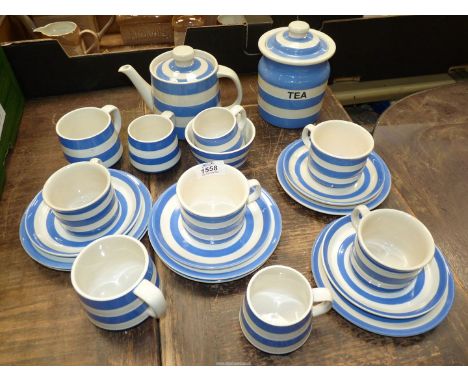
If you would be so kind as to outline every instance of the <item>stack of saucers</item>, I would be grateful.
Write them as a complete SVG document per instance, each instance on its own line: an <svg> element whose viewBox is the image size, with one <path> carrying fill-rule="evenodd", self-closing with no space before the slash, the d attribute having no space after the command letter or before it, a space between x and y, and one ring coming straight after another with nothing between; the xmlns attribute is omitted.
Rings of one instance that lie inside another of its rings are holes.
<svg viewBox="0 0 468 382"><path fill-rule="evenodd" d="M453 303L454 297L454 280L447 263L440 249L436 247L428 230L415 218L403 212L389 209L383 209L370 212L366 207L360 206L353 211L352 215L343 217L329 224L319 235L312 250L312 272L318 286L329 288L333 296L333 307L336 312L352 323L368 331L386 336L403 337L417 335L433 329L446 317Z"/></svg>
<svg viewBox="0 0 468 382"><path fill-rule="evenodd" d="M232 281L243 277L253 272L266 262L278 244L282 229L281 217L278 207L270 195L262 189L256 180L247 180L241 172L233 167L219 163L208 163L195 166L185 172L176 184L168 188L159 198L153 207L148 230L151 243L160 259L174 272L188 279L205 283L218 283Z"/></svg>
<svg viewBox="0 0 468 382"><path fill-rule="evenodd" d="M55 270L70 271L74 261L81 250L96 239L110 235L127 235L139 239L145 234L151 210L151 196L146 186L135 177L123 171L108 169L93 160L89 162L80 162L65 166L52 175L27 208L20 222L20 237L23 247L30 257L42 265Z"/></svg>
<svg viewBox="0 0 468 382"><path fill-rule="evenodd" d="M304 128L302 139L293 142L285 148L278 158L276 171L279 182L287 194L293 199L305 207L320 212L335 215L345 215L350 213L356 205L364 204L372 210L385 200L391 188L391 175L385 163L373 150L373 140L371 135L363 128L353 123L344 121L327 121L315 126L310 124Z"/></svg>

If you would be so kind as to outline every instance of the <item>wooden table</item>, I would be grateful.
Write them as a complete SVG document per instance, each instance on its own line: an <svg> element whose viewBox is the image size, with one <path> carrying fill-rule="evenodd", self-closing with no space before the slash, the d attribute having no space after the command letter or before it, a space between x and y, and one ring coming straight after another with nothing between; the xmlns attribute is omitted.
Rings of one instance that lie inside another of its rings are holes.
<svg viewBox="0 0 468 382"><path fill-rule="evenodd" d="M205 285L190 281L176 275L155 258L168 304L167 314L160 321L149 319L139 326L130 330L116 333L98 329L89 322L73 291L68 274L47 269L32 261L22 249L18 236L18 225L24 210L50 174L65 164L54 129L56 121L68 111L82 106L112 104L120 108L123 117L122 142L126 141L126 128L131 120L148 112L134 89L129 87L95 92L32 100L27 103L16 146L8 159L6 187L0 203L0 260L0 364L25 364L200 365L276 364L291 365L341 364L468 364L467 306L466 285L468 280L463 245L467 245L467 204L459 204L468 185L466 180L468 120L462 116L468 108L466 100L444 109L433 110L433 104L429 103L430 115L421 108L411 112L420 128L412 127L407 131L402 126L406 113L397 112L408 104L419 105L411 97L398 103L383 116L376 131L377 150L387 162L394 177L394 186L384 206L411 211L428 225L452 266L456 278L457 294L454 307L448 318L435 330L413 338L395 339L371 334L352 325L333 312L314 320L314 333L301 349L287 356L269 356L253 348L242 335L238 322L238 312L250 276L238 281L217 285ZM287 144L298 138L299 132L271 127L259 117L256 104L256 75L242 76L244 93L243 104L257 129L257 135L247 163L242 170L248 178L257 178L278 204L282 213L283 233L278 247L266 264L281 264L291 266L303 273L314 286L310 268L310 253L314 240L322 228L335 218L305 209L290 199L284 192L276 179L275 164L278 156ZM189 167L196 164L186 145L182 143L183 158L174 169L165 174L148 176L136 170L129 164L126 147L122 159L115 167L137 175L149 188L154 200ZM328 89L320 119L350 119ZM234 98L230 83L222 82L223 97L226 102ZM459 141L451 154L439 149L456 137ZM436 158L437 166L431 162L422 162L418 158ZM143 241L153 255L153 251L146 236ZM414 136L425 138L425 144L415 141ZM430 126L424 122L429 115L433 116ZM457 121L449 119L454 115L461 116ZM466 94L466 87L456 91ZM431 133L422 134L427 127Z"/></svg>

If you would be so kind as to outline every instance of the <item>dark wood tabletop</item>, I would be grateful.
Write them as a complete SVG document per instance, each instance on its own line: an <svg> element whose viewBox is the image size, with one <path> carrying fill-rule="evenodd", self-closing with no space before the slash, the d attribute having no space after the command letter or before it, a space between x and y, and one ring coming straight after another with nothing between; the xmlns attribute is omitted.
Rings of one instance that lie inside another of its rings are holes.
<svg viewBox="0 0 468 382"><path fill-rule="evenodd" d="M467 297L467 259L463 249L468 243L468 206L463 197L467 190L468 88L465 84L413 95L395 104L381 118L375 132L376 150L388 164L394 181L391 193L382 206L402 209L414 214L428 226L452 267L456 283L456 300L448 318L436 329L416 337L396 339L373 334L353 326L333 311L316 319L311 337L301 349L287 356L269 356L252 347L243 336L238 323L238 313L250 276L230 283L207 285L187 280L173 273L157 258L146 236L143 241L156 261L168 307L167 314L159 320L148 319L136 328L120 332L109 332L97 328L89 322L73 290L68 274L44 268L29 258L22 248L18 236L19 221L26 207L51 174L66 163L55 135L55 123L66 112L79 107L112 104L120 108L123 121L121 140L126 143L126 128L133 119L148 112L136 91L132 87L31 100L27 103L16 144L8 158L6 187L0 202L0 364L106 365L257 365L406 364L468 364ZM243 104L256 127L257 133L248 161L241 170L249 178L256 178L276 201L282 214L283 230L280 243L266 265L281 264L293 267L302 273L315 285L310 268L310 253L314 240L325 225L336 218L311 211L297 204L286 195L276 179L275 166L278 155L291 142L299 137L301 131L281 129L270 126L259 117L256 102L256 74L241 77L244 91ZM130 166L125 143L123 157L115 167L133 173L148 186L154 200L188 168L196 163L186 144L181 142L182 158L179 164L167 173L148 176ZM350 118L328 89L319 120ZM234 100L233 85L224 80L221 85L224 103Z"/></svg>

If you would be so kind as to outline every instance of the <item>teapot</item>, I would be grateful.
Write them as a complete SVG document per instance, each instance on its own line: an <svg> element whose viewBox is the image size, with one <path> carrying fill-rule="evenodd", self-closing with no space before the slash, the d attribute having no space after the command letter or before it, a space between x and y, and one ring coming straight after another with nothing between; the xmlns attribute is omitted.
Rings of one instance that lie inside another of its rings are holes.
<svg viewBox="0 0 468 382"><path fill-rule="evenodd" d="M119 68L119 72L124 73L134 85L147 105L153 112L158 113L168 110L174 112L176 132L179 139L185 139L185 127L198 113L207 108L220 105L219 78L225 77L230 79L234 82L237 92L237 96L233 104L227 107L239 105L242 99L242 87L238 76L232 69L218 64L214 56L204 51L195 49L189 46L183 45L176 47L172 50L161 54L152 60L149 66L151 77L151 85L144 80L131 65L124 65Z"/></svg>

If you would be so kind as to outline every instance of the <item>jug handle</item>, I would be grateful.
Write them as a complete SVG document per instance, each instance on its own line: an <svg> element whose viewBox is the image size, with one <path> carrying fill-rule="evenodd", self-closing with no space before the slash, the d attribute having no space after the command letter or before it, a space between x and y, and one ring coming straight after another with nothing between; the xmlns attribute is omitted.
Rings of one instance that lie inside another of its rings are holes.
<svg viewBox="0 0 468 382"><path fill-rule="evenodd" d="M99 50L100 46L100 38L97 33L92 30L88 29L87 29L80 31L79 36L80 34L80 42L83 50L85 54L91 53L90 52L94 49L95 49ZM84 40L82 36L86 34L88 34L92 36L94 40L94 42L87 48Z"/></svg>
<svg viewBox="0 0 468 382"><path fill-rule="evenodd" d="M237 97L233 104L225 107L231 107L235 105L240 105L242 100L242 96L243 96L241 83L239 78L237 74L231 69L225 66L219 64L218 68L217 77L220 78L227 78L231 79L234 83L236 87L237 93Z"/></svg>

